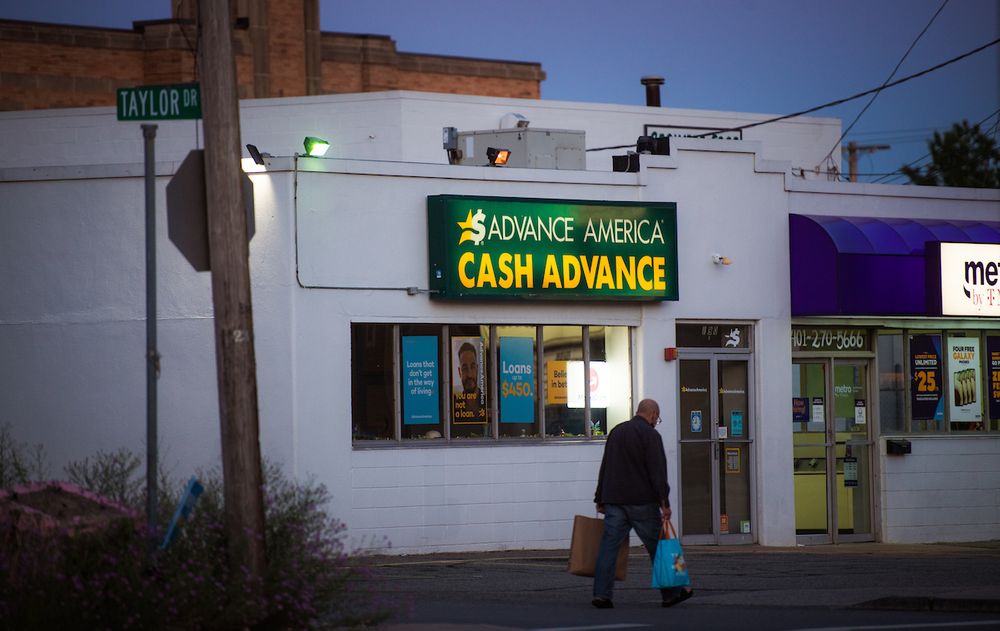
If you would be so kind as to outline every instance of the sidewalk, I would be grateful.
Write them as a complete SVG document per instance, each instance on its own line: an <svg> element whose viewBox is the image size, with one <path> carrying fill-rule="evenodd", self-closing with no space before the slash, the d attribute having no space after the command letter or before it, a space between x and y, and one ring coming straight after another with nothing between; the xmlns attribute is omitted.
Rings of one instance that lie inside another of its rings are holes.
<svg viewBox="0 0 1000 631"><path fill-rule="evenodd" d="M957 544L900 545L871 543L785 548L753 546L685 546L685 554L696 595L683 607L787 607L1000 613L1000 541ZM566 573L567 550L541 550L374 557L384 593L414 598L416 603L484 603L534 604L589 606L591 580ZM650 600L650 564L643 548L631 548L628 578L616 585L615 602L626 606ZM407 624L391 624L383 628L420 631L419 619ZM492 621L484 619L477 629L489 629Z"/></svg>

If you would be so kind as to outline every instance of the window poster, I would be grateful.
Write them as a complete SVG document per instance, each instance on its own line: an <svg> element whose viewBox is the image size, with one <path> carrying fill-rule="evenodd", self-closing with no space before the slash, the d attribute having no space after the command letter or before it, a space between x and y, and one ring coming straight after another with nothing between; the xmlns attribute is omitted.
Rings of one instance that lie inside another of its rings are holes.
<svg viewBox="0 0 1000 631"><path fill-rule="evenodd" d="M823 397L812 397L812 417L811 421L817 423L825 423L825 403Z"/></svg>
<svg viewBox="0 0 1000 631"><path fill-rule="evenodd" d="M739 436L743 436L743 413L739 410L732 410L730 417L730 423L732 431L732 436L736 437Z"/></svg>
<svg viewBox="0 0 1000 631"><path fill-rule="evenodd" d="M568 400L567 387L567 361L563 360L548 360L545 362L546 368L547 385L546 392L546 405L551 405L566 406Z"/></svg>
<svg viewBox="0 0 1000 631"><path fill-rule="evenodd" d="M702 410L691 410L690 413L690 431L693 433L698 433L702 432L703 427L702 416Z"/></svg>
<svg viewBox="0 0 1000 631"><path fill-rule="evenodd" d="M741 449L737 447L726 447L725 452L726 474L739 474L741 470L741 455L740 453Z"/></svg>
<svg viewBox="0 0 1000 631"><path fill-rule="evenodd" d="M792 410L793 422L809 422L809 417L808 409L809 407L809 397L792 397Z"/></svg>
<svg viewBox="0 0 1000 631"><path fill-rule="evenodd" d="M452 411L454 424L485 424L487 420L487 409L485 379L482 359L484 346L482 338L478 336L457 336L451 338L452 369Z"/></svg>
<svg viewBox="0 0 1000 631"><path fill-rule="evenodd" d="M993 419L1000 419L1000 337L987 337L987 356L989 371L989 381L988 396L990 417Z"/></svg>
<svg viewBox="0 0 1000 631"><path fill-rule="evenodd" d="M981 390L979 352L979 338L948 338L949 374L951 386L950 403L950 421L955 422L980 422L982 418L982 401L978 395Z"/></svg>
<svg viewBox="0 0 1000 631"><path fill-rule="evenodd" d="M590 361L589 379L591 408L608 408L611 393L609 370L605 361ZM585 402L584 361L567 361L567 378L568 408L584 408Z"/></svg>
<svg viewBox="0 0 1000 631"><path fill-rule="evenodd" d="M858 458L856 457L848 456L843 459L843 481L845 487L858 487Z"/></svg>
<svg viewBox="0 0 1000 631"><path fill-rule="evenodd" d="M499 377L500 423L533 423L535 418L534 363L534 337L501 337L499 342L500 368Z"/></svg>
<svg viewBox="0 0 1000 631"><path fill-rule="evenodd" d="M403 421L404 425L436 424L440 423L439 389L438 338L434 336L402 336L403 385Z"/></svg>
<svg viewBox="0 0 1000 631"><path fill-rule="evenodd" d="M911 408L913 421L944 421L944 399L942 395L942 360L940 335L915 335L910 337Z"/></svg>
<svg viewBox="0 0 1000 631"><path fill-rule="evenodd" d="M854 405L854 425L865 425L867 420L866 407L866 401L861 399L856 399Z"/></svg>

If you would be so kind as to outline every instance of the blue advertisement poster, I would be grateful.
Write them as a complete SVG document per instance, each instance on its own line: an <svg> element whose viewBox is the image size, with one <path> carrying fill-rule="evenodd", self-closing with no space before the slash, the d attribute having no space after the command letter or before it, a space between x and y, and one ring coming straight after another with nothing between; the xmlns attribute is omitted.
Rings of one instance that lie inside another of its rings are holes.
<svg viewBox="0 0 1000 631"><path fill-rule="evenodd" d="M743 436L743 413L739 410L733 410L731 413L731 428L733 436Z"/></svg>
<svg viewBox="0 0 1000 631"><path fill-rule="evenodd" d="M403 425L436 424L440 423L438 340L437 336L402 336Z"/></svg>
<svg viewBox="0 0 1000 631"><path fill-rule="evenodd" d="M944 401L941 388L942 382L941 335L913 335L910 339L911 408L913 421L942 421L944 417L943 411Z"/></svg>
<svg viewBox="0 0 1000 631"><path fill-rule="evenodd" d="M534 411L535 405L534 376L534 338L526 337L501 337L499 346L500 362L500 423L533 423L535 419Z"/></svg>

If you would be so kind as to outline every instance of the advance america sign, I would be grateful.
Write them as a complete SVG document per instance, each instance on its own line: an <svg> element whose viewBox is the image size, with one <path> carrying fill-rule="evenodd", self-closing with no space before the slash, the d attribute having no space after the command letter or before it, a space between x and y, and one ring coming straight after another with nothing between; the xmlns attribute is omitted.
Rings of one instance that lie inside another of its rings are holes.
<svg viewBox="0 0 1000 631"><path fill-rule="evenodd" d="M517 198L475 197L442 195L428 197L428 221L431 297L441 299L529 299L678 300L676 224L675 203L638 203Z"/></svg>

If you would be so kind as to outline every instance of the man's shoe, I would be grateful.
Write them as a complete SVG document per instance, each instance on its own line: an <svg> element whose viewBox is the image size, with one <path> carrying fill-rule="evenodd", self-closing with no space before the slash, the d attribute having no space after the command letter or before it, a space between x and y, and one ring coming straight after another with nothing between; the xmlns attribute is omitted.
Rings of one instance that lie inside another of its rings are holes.
<svg viewBox="0 0 1000 631"><path fill-rule="evenodd" d="M662 603L662 607L671 607L680 603L690 598L693 594L693 589L688 589L686 590L681 590L670 597L663 600Z"/></svg>
<svg viewBox="0 0 1000 631"><path fill-rule="evenodd" d="M612 600L607 598L597 597L592 600L592 606L599 609L610 608L614 607Z"/></svg>

